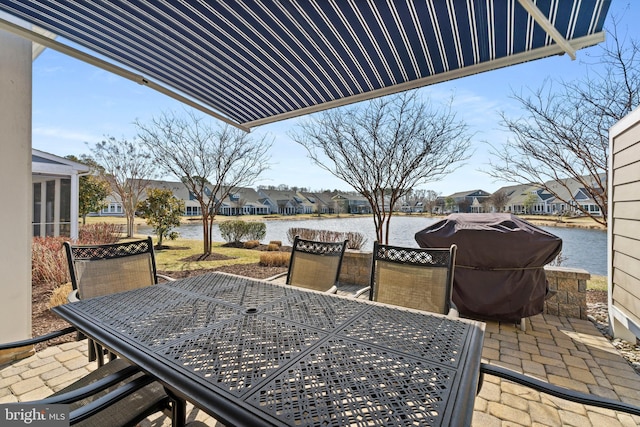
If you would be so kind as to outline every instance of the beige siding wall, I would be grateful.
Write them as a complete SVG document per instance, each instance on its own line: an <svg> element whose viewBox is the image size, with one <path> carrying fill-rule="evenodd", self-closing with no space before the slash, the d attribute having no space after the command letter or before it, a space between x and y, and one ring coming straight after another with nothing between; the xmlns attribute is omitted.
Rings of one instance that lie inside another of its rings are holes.
<svg viewBox="0 0 640 427"><path fill-rule="evenodd" d="M609 217L609 304L610 322L615 336L633 340L633 335L640 336L640 110L635 110L610 129Z"/></svg>

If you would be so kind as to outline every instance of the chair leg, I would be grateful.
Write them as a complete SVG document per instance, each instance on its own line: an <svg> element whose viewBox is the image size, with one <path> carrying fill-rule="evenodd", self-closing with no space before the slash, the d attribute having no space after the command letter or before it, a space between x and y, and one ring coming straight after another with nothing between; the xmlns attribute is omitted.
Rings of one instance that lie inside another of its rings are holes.
<svg viewBox="0 0 640 427"><path fill-rule="evenodd" d="M91 362L95 361L97 357L96 353L96 349L94 345L94 341L90 339L88 339L88 361Z"/></svg>
<svg viewBox="0 0 640 427"><path fill-rule="evenodd" d="M93 351L93 360L97 360L97 366L101 368L104 364L105 349L103 348L101 344L97 343L96 341L90 340L90 350L92 347ZM90 352L89 360L92 361L91 349Z"/></svg>
<svg viewBox="0 0 640 427"><path fill-rule="evenodd" d="M526 332L526 318L521 318L520 325L520 329L524 332Z"/></svg>
<svg viewBox="0 0 640 427"><path fill-rule="evenodd" d="M186 401L180 398L170 391L165 389L171 402L171 409L172 427L184 427L186 422Z"/></svg>

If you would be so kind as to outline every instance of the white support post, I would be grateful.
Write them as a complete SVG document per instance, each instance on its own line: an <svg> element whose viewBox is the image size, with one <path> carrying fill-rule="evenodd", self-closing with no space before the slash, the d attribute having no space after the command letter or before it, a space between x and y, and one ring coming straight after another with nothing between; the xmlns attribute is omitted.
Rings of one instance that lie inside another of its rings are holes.
<svg viewBox="0 0 640 427"><path fill-rule="evenodd" d="M71 222L70 227L70 238L74 241L78 239L79 231L79 179L80 175L76 173L73 173L70 178L71 178L70 193L70 218Z"/></svg>
<svg viewBox="0 0 640 427"><path fill-rule="evenodd" d="M7 32L0 30L0 130L0 182L5 183L0 190L4 206L0 211L0 223L3 227L3 243L0 247L0 267L3 273L0 285L0 342L8 342L31 337L32 313L31 287L32 195L31 172L32 86L32 45L30 41Z"/></svg>

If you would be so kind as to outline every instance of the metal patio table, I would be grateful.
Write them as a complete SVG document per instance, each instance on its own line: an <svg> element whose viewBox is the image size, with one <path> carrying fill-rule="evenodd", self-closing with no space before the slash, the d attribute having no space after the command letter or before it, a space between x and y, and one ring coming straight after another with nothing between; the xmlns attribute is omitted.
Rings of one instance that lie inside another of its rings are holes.
<svg viewBox="0 0 640 427"><path fill-rule="evenodd" d="M394 426L423 425L461 426L470 425L478 381L484 333L484 323L432 314L334 295L325 294L224 273L212 273L130 291L62 305L52 309L85 334L155 377L176 395L187 400L227 425L273 426Z"/></svg>

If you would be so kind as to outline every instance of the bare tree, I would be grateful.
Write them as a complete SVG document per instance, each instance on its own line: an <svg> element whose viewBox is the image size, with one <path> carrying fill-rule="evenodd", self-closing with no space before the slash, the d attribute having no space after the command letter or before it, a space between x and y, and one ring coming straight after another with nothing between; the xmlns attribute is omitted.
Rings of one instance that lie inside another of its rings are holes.
<svg viewBox="0 0 640 427"><path fill-rule="evenodd" d="M494 147L492 151L495 160L490 162L490 176L510 182L535 185L555 196L558 200L592 218L603 225L607 225L608 131L611 126L632 111L640 102L640 67L639 46L636 41L619 37L615 24L596 62L589 68L590 72L584 78L574 81L546 82L541 88L527 95L513 94L525 113L522 117L512 118L502 113L503 126L514 135L502 147ZM570 191L576 184L583 189L599 208L602 216L596 216L575 199L577 193Z"/></svg>
<svg viewBox="0 0 640 427"><path fill-rule="evenodd" d="M523 206L526 214L533 214L534 212L534 207L538 201L538 197L537 193L529 193L525 198L523 202Z"/></svg>
<svg viewBox="0 0 640 427"><path fill-rule="evenodd" d="M213 221L222 202L234 188L251 185L260 174L270 167L267 153L272 144L264 137L256 141L248 134L228 126L215 128L191 112L184 117L171 113L163 113L160 117L152 119L149 124L134 122L139 131L139 137L148 148L153 150L154 156L161 168L183 182L199 203L202 211L203 241L203 257L211 254Z"/></svg>
<svg viewBox="0 0 640 427"><path fill-rule="evenodd" d="M425 211L432 215L437 205L438 198L439 194L436 192L432 190L426 190L425 193L423 200L423 204Z"/></svg>
<svg viewBox="0 0 640 427"><path fill-rule="evenodd" d="M468 158L466 153L470 143L466 124L457 120L450 107L436 108L417 99L416 92L407 92L374 100L351 107L326 111L319 114L316 119L303 122L292 138L307 149L310 158L318 165L349 184L371 204L378 242L389 243L389 222L392 216L390 209L406 192L422 183L439 179L456 169L460 162Z"/></svg>
<svg viewBox="0 0 640 427"><path fill-rule="evenodd" d="M469 213L472 202L466 198L461 198L457 203L458 208L458 212L463 213Z"/></svg>
<svg viewBox="0 0 640 427"><path fill-rule="evenodd" d="M236 211L235 215L244 215L245 213L245 206L248 202L246 198L244 197L239 197L236 201L235 206L236 204Z"/></svg>
<svg viewBox="0 0 640 427"><path fill-rule="evenodd" d="M498 190L491 195L487 200L490 204L490 205L494 207L497 212L502 212L507 203L509 199L509 196L507 192L503 190Z"/></svg>
<svg viewBox="0 0 640 427"><path fill-rule="evenodd" d="M98 169L103 177L111 185L111 190L117 194L121 200L127 223L127 237L132 237L134 233L134 226L135 212L139 200L145 193L156 171L156 167L151 155L145 148L135 141L131 142L124 139L118 140L113 137L109 137L91 148L95 161L100 165Z"/></svg>

